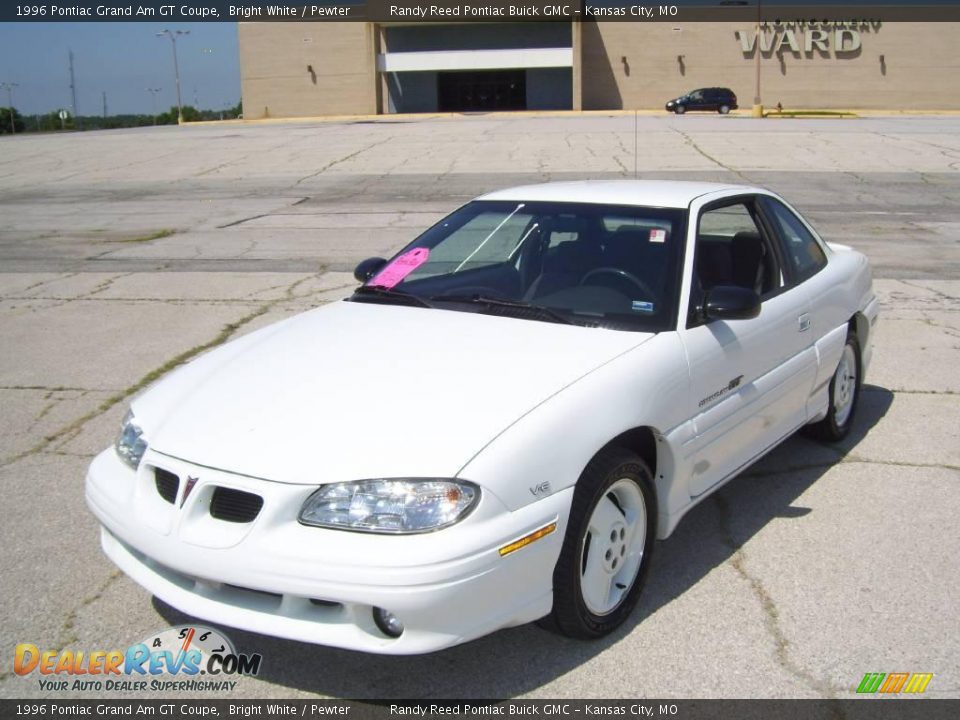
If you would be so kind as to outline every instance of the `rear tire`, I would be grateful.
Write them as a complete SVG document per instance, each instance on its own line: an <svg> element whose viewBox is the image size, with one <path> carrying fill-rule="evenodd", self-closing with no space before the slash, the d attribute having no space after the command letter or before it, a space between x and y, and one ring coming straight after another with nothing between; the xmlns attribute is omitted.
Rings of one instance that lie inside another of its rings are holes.
<svg viewBox="0 0 960 720"><path fill-rule="evenodd" d="M723 105L719 107L719 113L723 115L729 114L731 108L727 105Z"/></svg>
<svg viewBox="0 0 960 720"><path fill-rule="evenodd" d="M582 639L599 638L613 631L625 621L636 605L648 571L655 538L657 510L652 472L636 454L617 448L602 450L587 466L576 484L566 534L553 577L554 599L552 614L540 624L567 636Z"/></svg>
<svg viewBox="0 0 960 720"><path fill-rule="evenodd" d="M830 383L827 415L821 420L808 426L808 434L818 439L829 442L838 442L848 435L856 413L861 387L861 353L857 336L853 331L849 331L841 358Z"/></svg>

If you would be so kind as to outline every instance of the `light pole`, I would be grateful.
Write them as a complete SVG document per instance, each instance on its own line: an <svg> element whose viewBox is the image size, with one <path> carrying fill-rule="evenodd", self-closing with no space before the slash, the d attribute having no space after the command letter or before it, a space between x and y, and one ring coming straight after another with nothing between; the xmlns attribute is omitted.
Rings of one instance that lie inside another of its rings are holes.
<svg viewBox="0 0 960 720"><path fill-rule="evenodd" d="M10 116L11 134L15 134L14 111L13 101L12 97L14 88L18 87L17 83L2 82L0 86L7 91L8 97L8 104L10 112Z"/></svg>
<svg viewBox="0 0 960 720"><path fill-rule="evenodd" d="M762 0L757 0L756 46L755 57L755 92L752 116L757 117L763 117L763 107L761 97L761 28L762 16L761 12L762 4Z"/></svg>
<svg viewBox="0 0 960 720"><path fill-rule="evenodd" d="M147 92L151 93L152 98L153 120L154 127L157 123L157 111L156 98L157 94L163 89L161 88L146 88Z"/></svg>
<svg viewBox="0 0 960 720"><path fill-rule="evenodd" d="M194 85L193 89L194 97L194 103L195 107L199 112L201 109L198 93L197 85ZM211 56L214 52L214 48L200 48L200 55L203 59L203 57ZM207 70L206 65L204 65L204 70ZM211 112L214 109L210 108Z"/></svg>
<svg viewBox="0 0 960 720"><path fill-rule="evenodd" d="M180 79L176 47L176 36L184 35L188 35L190 31L182 31L180 30L172 31L165 29L155 35L158 37L167 36L171 40L175 74L178 112L178 124L183 124L182 102L181 98Z"/></svg>

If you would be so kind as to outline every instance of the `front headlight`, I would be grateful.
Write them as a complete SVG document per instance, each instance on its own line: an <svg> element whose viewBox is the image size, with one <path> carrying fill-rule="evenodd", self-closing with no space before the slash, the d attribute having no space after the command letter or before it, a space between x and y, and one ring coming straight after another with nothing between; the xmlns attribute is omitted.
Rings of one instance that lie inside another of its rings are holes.
<svg viewBox="0 0 960 720"><path fill-rule="evenodd" d="M136 470L147 448L147 442L142 438L143 432L136 422L131 409L126 415L123 421L120 433L115 444L116 451L120 457L127 465Z"/></svg>
<svg viewBox="0 0 960 720"><path fill-rule="evenodd" d="M449 479L379 479L330 484L322 487L308 498L300 512L299 519L301 523L321 527L380 533L400 534L425 532L449 526L463 519L479 501L480 489L476 485L464 481Z"/></svg>

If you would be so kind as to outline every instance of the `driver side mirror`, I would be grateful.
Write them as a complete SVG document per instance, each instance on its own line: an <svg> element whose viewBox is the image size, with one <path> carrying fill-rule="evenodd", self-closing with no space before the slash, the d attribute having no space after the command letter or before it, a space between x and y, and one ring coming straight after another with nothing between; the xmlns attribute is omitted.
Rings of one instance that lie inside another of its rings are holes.
<svg viewBox="0 0 960 720"><path fill-rule="evenodd" d="M716 286L708 291L704 302L703 313L705 319L710 320L716 319L729 320L751 319L757 317L761 310L761 299L755 291L738 286Z"/></svg>
<svg viewBox="0 0 960 720"><path fill-rule="evenodd" d="M361 261L356 267L353 274L355 279L363 283L367 282L370 279L381 269L386 265L387 260L379 257L372 257Z"/></svg>

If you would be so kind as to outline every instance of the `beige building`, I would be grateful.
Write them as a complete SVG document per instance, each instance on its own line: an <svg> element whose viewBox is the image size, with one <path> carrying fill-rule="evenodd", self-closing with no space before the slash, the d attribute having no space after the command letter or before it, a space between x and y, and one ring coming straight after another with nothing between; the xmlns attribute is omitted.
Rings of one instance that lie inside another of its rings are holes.
<svg viewBox="0 0 960 720"><path fill-rule="evenodd" d="M239 24L243 104L246 118L500 110L661 109L666 101L697 87L729 87L737 94L741 108L751 107L755 92L756 32L749 23L589 22L430 24L323 23L243 23ZM761 97L767 107L920 110L960 109L960 55L955 48L960 23L867 22L863 23L766 24L760 37Z"/></svg>

